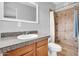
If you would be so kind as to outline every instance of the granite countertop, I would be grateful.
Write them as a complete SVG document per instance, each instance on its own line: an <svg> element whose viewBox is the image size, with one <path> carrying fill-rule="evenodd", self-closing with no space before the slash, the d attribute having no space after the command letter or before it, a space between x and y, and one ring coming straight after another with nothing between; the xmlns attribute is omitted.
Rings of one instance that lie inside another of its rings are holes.
<svg viewBox="0 0 79 59"><path fill-rule="evenodd" d="M20 39L17 39L17 37L10 37L2 38L0 41L0 49L3 48L14 45L26 42L27 44L27 42L36 40L43 37L49 37L49 35L44 35L46 36L39 35L37 38L25 40L24 38L24 40Z"/></svg>

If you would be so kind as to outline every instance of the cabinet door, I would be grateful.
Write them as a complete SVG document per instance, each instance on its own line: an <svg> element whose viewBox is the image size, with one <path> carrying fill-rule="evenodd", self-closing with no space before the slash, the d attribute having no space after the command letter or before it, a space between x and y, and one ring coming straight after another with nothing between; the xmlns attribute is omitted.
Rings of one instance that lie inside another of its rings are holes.
<svg viewBox="0 0 79 59"><path fill-rule="evenodd" d="M37 49L37 56L48 56L48 44L46 44L42 46L38 48Z"/></svg>
<svg viewBox="0 0 79 59"><path fill-rule="evenodd" d="M21 56L30 52L30 51L34 51L34 42L33 44L27 45L23 47L15 49L16 50L12 50L5 53L4 55L9 56ZM30 55L30 54L29 53L29 55Z"/></svg>
<svg viewBox="0 0 79 59"><path fill-rule="evenodd" d="M48 38L40 38L44 40L42 40L37 42L36 44L37 48L38 48L46 44L48 44Z"/></svg>
<svg viewBox="0 0 79 59"><path fill-rule="evenodd" d="M29 52L23 55L24 56L34 56L34 51L30 51L32 52Z"/></svg>

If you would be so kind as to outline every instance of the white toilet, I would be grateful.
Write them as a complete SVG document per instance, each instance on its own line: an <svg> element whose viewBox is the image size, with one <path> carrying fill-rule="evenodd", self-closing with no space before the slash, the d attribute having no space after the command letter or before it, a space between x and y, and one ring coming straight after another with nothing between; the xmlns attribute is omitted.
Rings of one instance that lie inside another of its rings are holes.
<svg viewBox="0 0 79 59"><path fill-rule="evenodd" d="M57 56L57 52L61 52L62 51L62 47L59 45L50 41L48 44L48 51L49 49L48 54L50 56Z"/></svg>

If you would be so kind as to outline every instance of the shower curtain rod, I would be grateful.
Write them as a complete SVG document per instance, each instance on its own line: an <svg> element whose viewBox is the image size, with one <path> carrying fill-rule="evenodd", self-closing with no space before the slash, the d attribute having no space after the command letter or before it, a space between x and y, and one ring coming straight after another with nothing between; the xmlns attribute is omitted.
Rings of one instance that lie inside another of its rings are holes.
<svg viewBox="0 0 79 59"><path fill-rule="evenodd" d="M68 5L63 6L56 9L54 10L58 10L66 7L72 6L70 7L74 7L77 6L78 2L73 2L75 3L72 3Z"/></svg>

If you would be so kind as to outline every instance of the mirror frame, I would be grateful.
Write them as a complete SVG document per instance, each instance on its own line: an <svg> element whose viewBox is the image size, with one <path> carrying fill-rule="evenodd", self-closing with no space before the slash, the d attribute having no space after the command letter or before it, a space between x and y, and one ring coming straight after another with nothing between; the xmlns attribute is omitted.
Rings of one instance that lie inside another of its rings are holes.
<svg viewBox="0 0 79 59"><path fill-rule="evenodd" d="M31 21L25 20L15 19L17 20L10 18L4 18L4 11L3 14L3 18L0 20L5 21L9 21L16 22L20 22L33 23L37 23L38 25L38 4L37 4L34 2L28 2L26 3L33 4L35 7L36 5L36 21ZM4 2L3 4L3 12L4 10ZM20 1L20 3L21 3L21 2Z"/></svg>

